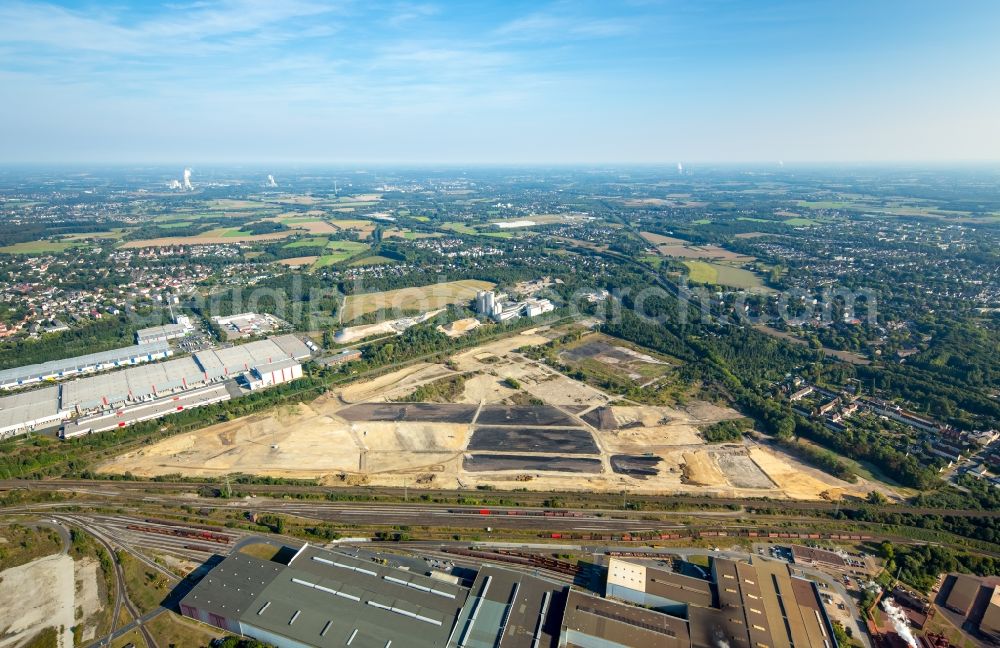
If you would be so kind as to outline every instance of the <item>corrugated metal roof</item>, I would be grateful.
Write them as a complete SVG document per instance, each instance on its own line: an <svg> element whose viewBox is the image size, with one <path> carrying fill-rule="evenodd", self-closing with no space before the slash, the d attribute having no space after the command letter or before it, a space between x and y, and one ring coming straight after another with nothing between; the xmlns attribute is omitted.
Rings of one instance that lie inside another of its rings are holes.
<svg viewBox="0 0 1000 648"><path fill-rule="evenodd" d="M0 386L16 385L20 382L36 381L51 376L83 372L104 366L108 367L138 361L147 361L148 356L161 354L169 351L169 346L165 341L146 344L140 344L107 351L4 370L0 372Z"/></svg>

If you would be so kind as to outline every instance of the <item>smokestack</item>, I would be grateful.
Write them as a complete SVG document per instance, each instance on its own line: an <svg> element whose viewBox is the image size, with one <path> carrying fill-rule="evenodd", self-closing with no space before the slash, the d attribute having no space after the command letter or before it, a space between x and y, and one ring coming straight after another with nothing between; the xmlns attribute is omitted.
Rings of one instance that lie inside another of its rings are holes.
<svg viewBox="0 0 1000 648"><path fill-rule="evenodd" d="M896 632L903 641L911 648L919 648L916 640L909 627L906 616L902 609L896 606L892 598L886 598L882 600L882 605Z"/></svg>
<svg viewBox="0 0 1000 648"><path fill-rule="evenodd" d="M273 175L269 174L268 175L267 177L268 181L268 186L271 187L277 187L277 185Z"/></svg>
<svg viewBox="0 0 1000 648"><path fill-rule="evenodd" d="M189 168L185 168L183 175L183 181L184 189L189 190L193 190L193 186L191 182L191 178L192 170Z"/></svg>

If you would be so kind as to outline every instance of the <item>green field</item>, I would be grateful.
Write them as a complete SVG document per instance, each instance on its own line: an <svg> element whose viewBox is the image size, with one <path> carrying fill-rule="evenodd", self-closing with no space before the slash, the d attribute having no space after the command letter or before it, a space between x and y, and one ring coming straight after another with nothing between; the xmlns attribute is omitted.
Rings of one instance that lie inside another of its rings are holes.
<svg viewBox="0 0 1000 648"><path fill-rule="evenodd" d="M350 266L354 267L359 266L376 265L396 263L396 260L382 256L376 255L361 258L349 264Z"/></svg>
<svg viewBox="0 0 1000 648"><path fill-rule="evenodd" d="M200 237L223 237L227 238L248 237L254 236L252 233L243 231L238 227L220 227L204 232L198 235Z"/></svg>
<svg viewBox="0 0 1000 648"><path fill-rule="evenodd" d="M62 237L62 240L66 242L73 242L89 240L106 239L120 239L131 230L124 228L115 228L110 230L95 232L85 232L69 234Z"/></svg>
<svg viewBox="0 0 1000 648"><path fill-rule="evenodd" d="M479 233L476 229L462 222L446 222L441 225L441 229L443 229L463 234L475 235Z"/></svg>
<svg viewBox="0 0 1000 648"><path fill-rule="evenodd" d="M649 264L658 269L662 265L664 258L660 256L656 255L644 255L639 257L639 261Z"/></svg>
<svg viewBox="0 0 1000 648"><path fill-rule="evenodd" d="M186 220L188 221L180 220L182 221L169 220L171 221L161 222L157 226L164 229L183 228L188 227L194 224L194 221Z"/></svg>
<svg viewBox="0 0 1000 648"><path fill-rule="evenodd" d="M326 245L326 253L318 258L311 267L314 270L342 262L368 249L366 244L353 241L333 240Z"/></svg>
<svg viewBox="0 0 1000 648"><path fill-rule="evenodd" d="M782 221L784 224L792 226L809 226L816 225L818 221L802 217L792 217L794 218L789 218Z"/></svg>
<svg viewBox="0 0 1000 648"><path fill-rule="evenodd" d="M699 219L692 221L692 224L699 225L704 225L711 224L713 221L710 219L706 219L702 218L704 219Z"/></svg>
<svg viewBox="0 0 1000 648"><path fill-rule="evenodd" d="M752 272L739 268L701 261L690 260L683 262L689 271L689 279L693 282L712 285L719 285L750 290L763 287L763 282L761 278Z"/></svg>
<svg viewBox="0 0 1000 648"><path fill-rule="evenodd" d="M346 240L330 240L326 247L327 250L342 252L351 252L352 254L356 254L368 248L368 245L359 242Z"/></svg>
<svg viewBox="0 0 1000 648"><path fill-rule="evenodd" d="M393 228L384 231L382 235L383 239L394 238L400 238L408 240L413 240L439 237L443 235L436 232L431 233L427 232L415 232L407 229Z"/></svg>
<svg viewBox="0 0 1000 648"><path fill-rule="evenodd" d="M801 200L796 202L798 206L813 209L843 209L853 207L864 207L864 205L859 205L856 203L845 201L832 201L828 200L820 201L807 201Z"/></svg>
<svg viewBox="0 0 1000 648"><path fill-rule="evenodd" d="M325 237L308 237L286 244L284 248L320 247L325 247L328 243L328 239Z"/></svg>
<svg viewBox="0 0 1000 648"><path fill-rule="evenodd" d="M39 241L34 241L18 243L10 246L0 247L0 253L13 254L25 254L29 255L38 254L47 254L64 252L71 247L82 245L79 241L54 241L43 240Z"/></svg>
<svg viewBox="0 0 1000 648"><path fill-rule="evenodd" d="M276 219L280 222L287 225L303 224L322 221L326 220L321 216L292 216L284 215L286 216L281 216Z"/></svg>
<svg viewBox="0 0 1000 648"><path fill-rule="evenodd" d="M311 269L315 270L341 262L348 258L351 255L341 254L322 255L312 264Z"/></svg>

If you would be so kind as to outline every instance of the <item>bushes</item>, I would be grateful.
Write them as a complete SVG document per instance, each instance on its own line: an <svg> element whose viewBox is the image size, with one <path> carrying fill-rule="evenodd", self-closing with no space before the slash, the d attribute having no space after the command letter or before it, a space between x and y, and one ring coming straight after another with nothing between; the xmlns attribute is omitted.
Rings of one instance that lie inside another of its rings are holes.
<svg viewBox="0 0 1000 648"><path fill-rule="evenodd" d="M745 418L743 419L721 421L705 428L701 431L704 439L709 443L717 443L732 442L740 440L745 432L752 428L752 421Z"/></svg>

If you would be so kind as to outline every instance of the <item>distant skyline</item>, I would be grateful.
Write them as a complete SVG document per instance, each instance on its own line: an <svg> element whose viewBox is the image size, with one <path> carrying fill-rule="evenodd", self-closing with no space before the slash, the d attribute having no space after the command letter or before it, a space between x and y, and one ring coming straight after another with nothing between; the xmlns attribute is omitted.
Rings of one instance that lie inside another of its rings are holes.
<svg viewBox="0 0 1000 648"><path fill-rule="evenodd" d="M1000 3L991 0L931 1L634 0L623 2L323 2L316 0L241 0L178 2L40 2L8 0L0 4L0 163L260 163L545 164L746 162L909 162L998 161L1000 152Z"/></svg>

